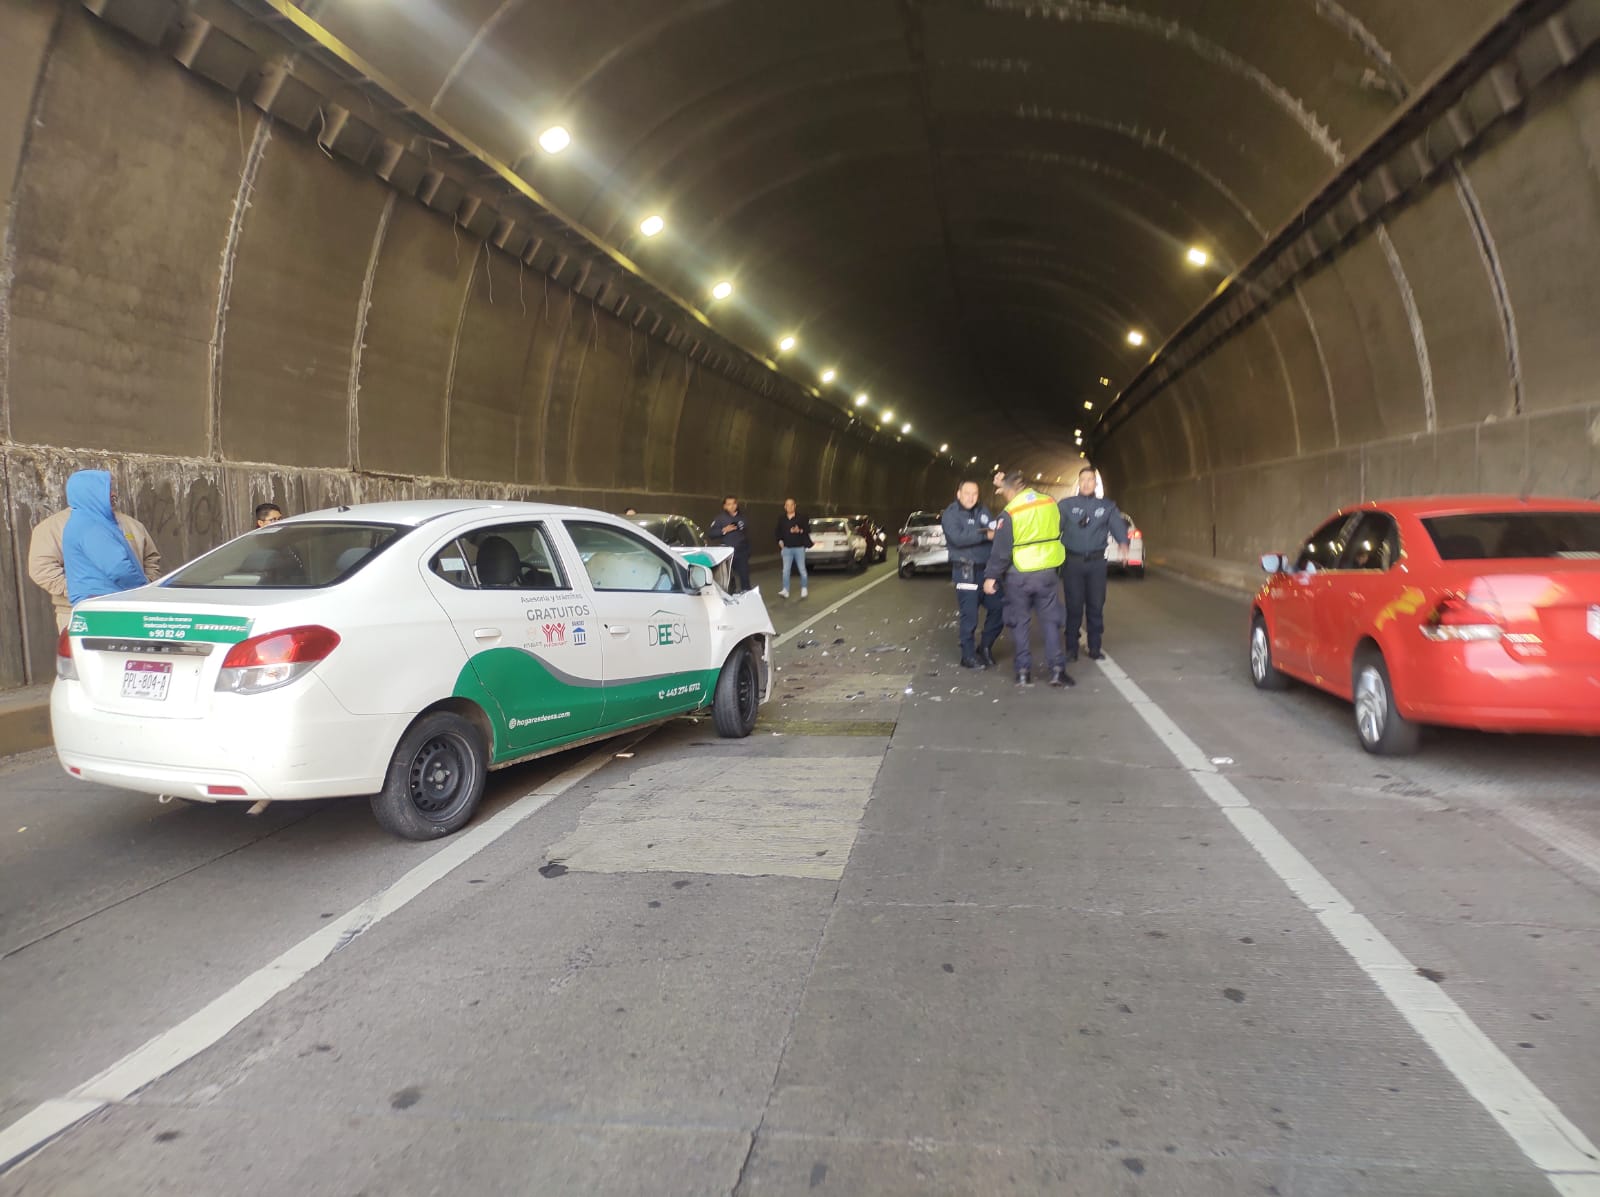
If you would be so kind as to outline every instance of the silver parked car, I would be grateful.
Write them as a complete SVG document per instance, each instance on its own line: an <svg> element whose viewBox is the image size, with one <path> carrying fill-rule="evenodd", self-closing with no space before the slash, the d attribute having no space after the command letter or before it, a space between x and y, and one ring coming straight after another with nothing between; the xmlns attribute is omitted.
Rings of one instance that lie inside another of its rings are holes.
<svg viewBox="0 0 1600 1197"><path fill-rule="evenodd" d="M941 517L939 512L915 511L909 516L899 536L899 561L898 570L901 577L908 577L920 570L949 566L949 552L941 522Z"/></svg>
<svg viewBox="0 0 1600 1197"><path fill-rule="evenodd" d="M698 524L688 517L674 514L649 513L637 514L623 517L653 535L673 549L704 547L707 542ZM732 592L732 558L717 565L713 572L716 581L725 590Z"/></svg>

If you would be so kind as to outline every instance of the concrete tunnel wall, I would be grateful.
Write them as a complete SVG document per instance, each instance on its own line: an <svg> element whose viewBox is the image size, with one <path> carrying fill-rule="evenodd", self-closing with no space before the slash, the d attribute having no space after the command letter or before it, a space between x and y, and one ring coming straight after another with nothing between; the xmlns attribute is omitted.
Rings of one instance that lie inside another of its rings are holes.
<svg viewBox="0 0 1600 1197"><path fill-rule="evenodd" d="M1378 226L1307 278L1267 313L1153 398L1097 454L1112 492L1146 529L1154 556L1170 551L1245 563L1261 552L1288 549L1338 507L1358 501L1430 493L1485 492L1600 497L1600 341L1594 325L1594 281L1600 277L1600 79L1591 73L1573 77L1494 135L1484 150L1386 225Z"/></svg>
<svg viewBox="0 0 1600 1197"><path fill-rule="evenodd" d="M0 687L47 680L53 673L54 626L46 596L25 577L28 530L62 504L65 476L84 465L114 470L121 504L151 528L169 568L246 529L253 504L272 498L291 512L394 497L491 496L682 512L704 523L729 491L746 495L759 549L785 494L816 512L863 510L894 526L914 507L943 502L956 483L944 464L805 412L802 393L781 404L687 358L404 197L114 31L76 5L0 0L0 201L5 201L4 256L0 263L0 446L5 516L0 525Z"/></svg>

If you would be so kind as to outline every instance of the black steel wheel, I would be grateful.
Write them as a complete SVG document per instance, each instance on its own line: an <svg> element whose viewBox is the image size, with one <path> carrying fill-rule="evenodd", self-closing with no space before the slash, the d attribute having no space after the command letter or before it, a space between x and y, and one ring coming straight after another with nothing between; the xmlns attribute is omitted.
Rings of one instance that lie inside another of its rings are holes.
<svg viewBox="0 0 1600 1197"><path fill-rule="evenodd" d="M434 712L419 719L403 736L391 761L383 790L371 799L374 816L387 831L407 839L428 840L452 833L469 822L481 798L487 773L488 753L481 730L469 720L451 712Z"/></svg>

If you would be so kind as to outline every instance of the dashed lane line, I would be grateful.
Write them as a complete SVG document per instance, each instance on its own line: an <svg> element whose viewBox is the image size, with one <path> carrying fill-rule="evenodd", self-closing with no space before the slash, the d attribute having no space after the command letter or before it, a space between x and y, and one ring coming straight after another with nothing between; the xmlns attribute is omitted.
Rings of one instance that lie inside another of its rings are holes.
<svg viewBox="0 0 1600 1197"><path fill-rule="evenodd" d="M1562 1197L1600 1197L1600 1150L1500 1049L1438 985L1422 976L1417 968L1217 769L1196 743L1109 656L1100 663L1104 674L1234 827L1390 1001L1470 1095L1487 1110Z"/></svg>
<svg viewBox="0 0 1600 1197"><path fill-rule="evenodd" d="M304 939L181 1022L154 1037L63 1097L46 1100L0 1132L0 1173L33 1154L86 1117L139 1091L215 1044L246 1019L334 954L601 768L619 752L629 751L643 736L624 743L609 743L483 822L453 836L439 850L384 889Z"/></svg>

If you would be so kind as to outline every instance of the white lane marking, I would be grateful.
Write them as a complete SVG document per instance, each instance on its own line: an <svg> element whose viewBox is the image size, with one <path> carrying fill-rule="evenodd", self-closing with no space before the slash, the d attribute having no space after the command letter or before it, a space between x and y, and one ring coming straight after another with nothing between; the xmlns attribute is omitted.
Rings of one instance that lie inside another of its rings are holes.
<svg viewBox="0 0 1600 1197"><path fill-rule="evenodd" d="M62 1098L46 1100L0 1132L0 1172L106 1105L123 1100L220 1041L230 1031L325 960L602 767L618 751L614 746L605 746L488 819L448 839L442 848L387 887L293 946L186 1019L154 1037Z"/></svg>
<svg viewBox="0 0 1600 1197"><path fill-rule="evenodd" d="M897 577L897 573L885 573L884 575L858 588L837 602L810 616L799 625L775 639L773 643L774 647L780 647L804 633L809 627L875 587L892 578Z"/></svg>
<svg viewBox="0 0 1600 1197"><path fill-rule="evenodd" d="M1439 985L1419 975L1416 966L1337 890L1211 762L1201 750L1131 678L1108 657L1099 662L1103 673L1174 755L1237 830L1393 1004L1473 1098L1483 1106L1563 1197L1600 1197L1600 1150L1485 1034Z"/></svg>

